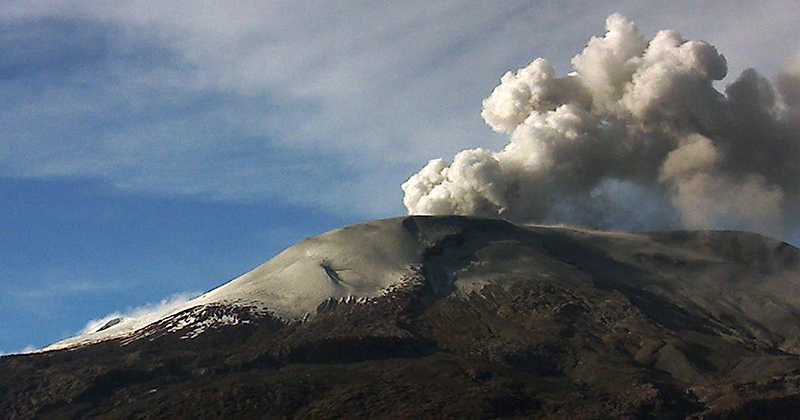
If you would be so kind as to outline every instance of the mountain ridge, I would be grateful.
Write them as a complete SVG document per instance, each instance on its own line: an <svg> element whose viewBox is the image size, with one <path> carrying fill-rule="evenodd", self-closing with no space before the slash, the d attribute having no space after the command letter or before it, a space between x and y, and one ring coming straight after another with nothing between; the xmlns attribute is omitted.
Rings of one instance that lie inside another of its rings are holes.
<svg viewBox="0 0 800 420"><path fill-rule="evenodd" d="M504 220L448 216L410 216L345 227L299 243L248 273L136 331L67 349L0 358L0 408L15 418L133 417L146 418L180 415L271 417L466 417L686 418L779 417L800 404L800 274L800 251L793 246L755 234L727 231L692 231L633 233L595 231L577 228L513 224ZM261 295L274 299L262 305L250 305ZM124 322L100 329L109 332ZM281 305L294 306L281 313Z"/></svg>

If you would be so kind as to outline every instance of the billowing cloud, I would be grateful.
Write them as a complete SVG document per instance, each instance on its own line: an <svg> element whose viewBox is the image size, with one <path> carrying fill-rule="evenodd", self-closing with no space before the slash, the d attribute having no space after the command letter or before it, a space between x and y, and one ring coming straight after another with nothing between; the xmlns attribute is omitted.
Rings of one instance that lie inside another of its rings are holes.
<svg viewBox="0 0 800 420"><path fill-rule="evenodd" d="M509 135L509 141L501 151L491 152L481 148L462 151L450 162L434 159L402 185L405 206L411 214L462 214L501 217L523 222L550 221L608 226L620 224L620 207L647 207L632 199L630 191L668 207L667 212L653 212L642 226L659 227L671 212L687 227L734 227L781 235L785 226L795 227L787 215L798 209L800 183L800 61L790 61L774 84L750 68L720 92L714 84L727 76L727 60L711 43L685 39L676 31L662 30L649 40L626 18L615 13L607 19L605 36L593 37L572 62L573 72L560 76L548 61L538 57L526 67L502 76L500 83L483 102L482 118L494 131Z"/></svg>

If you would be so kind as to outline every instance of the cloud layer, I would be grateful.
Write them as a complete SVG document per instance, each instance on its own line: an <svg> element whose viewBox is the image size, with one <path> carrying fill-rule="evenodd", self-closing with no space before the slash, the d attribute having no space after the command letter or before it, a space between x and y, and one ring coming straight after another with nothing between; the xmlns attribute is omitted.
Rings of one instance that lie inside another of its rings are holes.
<svg viewBox="0 0 800 420"><path fill-rule="evenodd" d="M639 217L641 227L661 226L673 215L686 227L732 227L781 234L785 227L796 228L786 216L797 210L800 176L800 71L797 62L790 63L774 84L750 68L720 92L714 84L727 76L727 60L711 43L686 39L676 32L664 29L648 40L631 21L616 13L607 19L605 35L591 38L583 51L571 60L572 72L562 77L546 59L539 58L515 72L507 72L492 93L483 102L482 118L495 131L509 136L509 142L497 153L480 148L461 151L450 162L434 159L402 185L405 207L413 214L466 214L508 218L522 222L549 221L587 224L605 227L631 223L619 220L619 212L635 213L641 203L629 194L664 204L665 210Z"/></svg>
<svg viewBox="0 0 800 420"><path fill-rule="evenodd" d="M449 156L481 141L494 150L502 144L501 136L489 136L473 104L491 90L493 77L519 65L533 52L548 57L558 70L570 60L569 45L578 45L599 28L611 5L580 0L554 3L519 0L485 3L459 0L388 2L270 2L243 0L220 2L134 0L121 4L98 0L8 0L0 3L1 91L5 93L0 120L6 132L0 142L0 176L34 178L87 177L120 191L208 200L287 203L366 217L388 216L402 210L399 191L394 188L428 156ZM792 0L704 2L702 6L685 0L653 4L624 0L614 2L612 7L636 18L647 31L673 22L686 32L716 41L739 66L754 62L774 73L778 64L767 54L774 48L797 49L794 27L800 13ZM746 23L752 32L738 30Z"/></svg>

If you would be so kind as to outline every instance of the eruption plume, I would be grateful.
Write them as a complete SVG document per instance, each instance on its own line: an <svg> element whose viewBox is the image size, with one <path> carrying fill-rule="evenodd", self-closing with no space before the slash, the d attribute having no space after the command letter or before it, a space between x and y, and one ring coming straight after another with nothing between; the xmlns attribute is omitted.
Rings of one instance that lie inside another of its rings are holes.
<svg viewBox="0 0 800 420"><path fill-rule="evenodd" d="M780 235L799 224L786 215L797 214L800 189L800 60L791 60L774 84L750 68L721 92L713 85L727 75L727 61L711 43L685 39L675 31L663 30L648 41L631 21L615 13L606 20L606 35L592 38L583 51L571 60L574 71L561 77L547 60L538 57L525 68L504 74L499 84L483 102L482 118L495 131L509 135L509 143L499 152L479 148L461 151L450 162L436 158L402 184L405 205L410 214L457 214L501 217L520 222L556 222L585 224L601 227L653 228L675 223L692 228L721 227L747 229Z"/></svg>

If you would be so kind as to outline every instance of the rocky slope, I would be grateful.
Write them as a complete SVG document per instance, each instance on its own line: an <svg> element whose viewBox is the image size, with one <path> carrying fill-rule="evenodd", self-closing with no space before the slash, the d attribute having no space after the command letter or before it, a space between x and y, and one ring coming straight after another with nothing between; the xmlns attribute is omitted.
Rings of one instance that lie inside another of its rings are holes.
<svg viewBox="0 0 800 420"><path fill-rule="evenodd" d="M257 269L142 326L140 320L115 320L86 335L57 344L52 352L0 357L0 410L7 418L162 418L166 417L343 418L535 417L542 418L793 418L800 408L800 255L795 247L757 235L739 232L660 232L641 234L598 232L562 227L520 226L497 220L456 217L406 217L348 227L299 243Z"/></svg>

